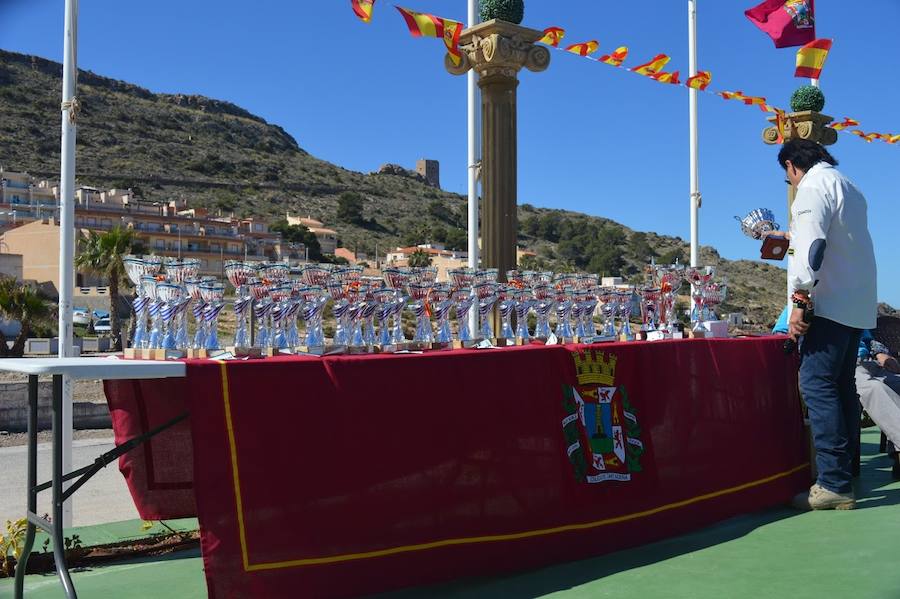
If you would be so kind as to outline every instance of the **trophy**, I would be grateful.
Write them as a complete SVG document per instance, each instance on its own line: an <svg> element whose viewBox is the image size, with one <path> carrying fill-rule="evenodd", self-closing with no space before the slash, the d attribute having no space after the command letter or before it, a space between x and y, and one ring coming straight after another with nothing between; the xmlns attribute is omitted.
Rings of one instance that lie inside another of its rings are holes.
<svg viewBox="0 0 900 599"><path fill-rule="evenodd" d="M603 317L603 322L601 336L606 339L613 340L617 339L617 333L615 321L617 310L617 296L614 289L604 287L599 289L597 295L598 301L602 304L601 309L601 314Z"/></svg>
<svg viewBox="0 0 900 599"><path fill-rule="evenodd" d="M693 324L692 331L695 336L701 337L705 336L705 329L703 325L703 317L706 294L706 287L714 276L715 272L714 267L707 266L705 267L691 267L686 270L686 278L691 284L691 295L694 305L691 316Z"/></svg>
<svg viewBox="0 0 900 599"><path fill-rule="evenodd" d="M645 333L657 330L657 310L660 294L660 289L653 287L646 287L641 289L640 293L641 297L641 307L642 323L641 332Z"/></svg>
<svg viewBox="0 0 900 599"><path fill-rule="evenodd" d="M141 348L144 342L146 335L146 329L147 309L150 299L145 295L141 281L141 277L147 273L147 263L138 256L132 255L128 255L123 258L125 270L128 277L135 289L135 297L132 303L133 316L135 325L134 330L134 336L132 342L132 348ZM132 353L129 357L136 357Z"/></svg>
<svg viewBox="0 0 900 599"><path fill-rule="evenodd" d="M391 267L383 269L383 274L386 286L393 291L393 299L390 312L393 318L394 322L391 335L391 343L388 345L399 345L407 342L402 327L402 311L406 305L407 299L403 294L410 279L410 270L405 268Z"/></svg>
<svg viewBox="0 0 900 599"><path fill-rule="evenodd" d="M428 313L430 309L427 304L433 283L423 280L419 282L410 282L408 285L409 296L411 299L410 307L416 317L416 327L413 342L419 344L430 344L433 340L433 333Z"/></svg>
<svg viewBox="0 0 900 599"><path fill-rule="evenodd" d="M632 313L632 303L633 291L629 289L616 292L620 322L620 328L619 333L622 340L630 341L634 339L634 333L630 321L630 317Z"/></svg>
<svg viewBox="0 0 900 599"><path fill-rule="evenodd" d="M546 340L552 335L549 321L555 302L555 291L549 282L539 279L535 279L532 286L531 290L534 300L533 308L537 317L537 322L534 335L535 338Z"/></svg>
<svg viewBox="0 0 900 599"><path fill-rule="evenodd" d="M780 229L771 210L758 207L743 218L735 217L741 224L741 229L744 234L752 239L757 240L764 239L761 248L761 259L783 260L790 244L786 237L779 235L767 235Z"/></svg>
<svg viewBox="0 0 900 599"><path fill-rule="evenodd" d="M481 282L476 282L473 288L474 293L477 299L479 319L479 336L483 339L490 339L494 337L489 318L489 316L498 298L497 292L499 286L497 282L490 280L490 273L485 271L479 271L479 275L476 275L476 279L482 278Z"/></svg>
<svg viewBox="0 0 900 599"><path fill-rule="evenodd" d="M515 301L516 323L516 329L515 333L518 343L527 344L530 339L528 324L528 317L532 304L532 295L531 290L523 285L522 287L517 287L514 295Z"/></svg>
<svg viewBox="0 0 900 599"><path fill-rule="evenodd" d="M205 325L204 312L206 304L202 297L200 290L201 279L197 277L190 277L185 279L184 283L187 295L193 303L191 310L194 318L195 326L195 333L191 348L193 350L205 349Z"/></svg>
<svg viewBox="0 0 900 599"><path fill-rule="evenodd" d="M270 288L269 291L273 306L271 310L272 322L271 337L270 347L276 350L284 350L290 347L288 339L288 319L291 309L291 298L293 291L293 286L289 281L284 280L274 283Z"/></svg>
<svg viewBox="0 0 900 599"><path fill-rule="evenodd" d="M156 283L156 293L159 300L162 304L160 309L159 316L162 323L162 339L160 348L164 350L177 350L177 318L181 305L182 298L184 297L184 288L178 284L166 281Z"/></svg>
<svg viewBox="0 0 900 599"><path fill-rule="evenodd" d="M435 283L431 291L431 302L432 308L436 321L436 327L435 342L446 348L453 342L452 333L449 320L449 315L453 305L451 284L448 282Z"/></svg>
<svg viewBox="0 0 900 599"><path fill-rule="evenodd" d="M500 285L498 292L498 310L501 322L501 329L498 338L505 340L512 340L516 336L511 323L512 315L516 306L516 294L518 290L516 286L512 285Z"/></svg>
<svg viewBox="0 0 900 599"><path fill-rule="evenodd" d="M474 341L470 327L469 318L469 314L474 303L475 299L471 287L456 287L452 294L452 298L456 306L457 334L457 338L460 347L470 346Z"/></svg>
<svg viewBox="0 0 900 599"><path fill-rule="evenodd" d="M779 230L779 226L775 220L775 216L771 210L762 208L758 208L753 210L743 218L737 216L733 217L740 222L742 232L747 236L755 240L760 240L768 233Z"/></svg>
<svg viewBox="0 0 900 599"><path fill-rule="evenodd" d="M218 324L218 317L224 306L224 297L225 285L211 278L204 278L199 285L199 292L201 300L204 306L203 313L204 328L203 343L203 349L207 350L220 350L217 332Z"/></svg>
<svg viewBox="0 0 900 599"><path fill-rule="evenodd" d="M161 347L162 334L159 316L161 304L157 295L157 275L146 274L141 277L141 286L144 295L148 300L147 311L150 329L142 343L142 348L147 349L157 349Z"/></svg>
<svg viewBox="0 0 900 599"><path fill-rule="evenodd" d="M253 264L234 260L225 261L224 268L226 277L235 290L234 309L236 320L236 327L234 341L236 352L250 347L250 341L248 320L252 303L252 298L249 293L248 280L255 275L255 268Z"/></svg>
<svg viewBox="0 0 900 599"><path fill-rule="evenodd" d="M318 285L303 285L297 291L301 303L300 314L300 319L306 327L305 343L304 352L317 353L317 349L325 347L325 341L322 323L322 313L327 302L327 295L325 289Z"/></svg>
<svg viewBox="0 0 900 599"><path fill-rule="evenodd" d="M253 301L252 307L257 323L257 329L254 347L261 350L271 349L269 318L274 305L269 295L269 286L267 281L254 277L247 280L247 286L249 290L250 296Z"/></svg>

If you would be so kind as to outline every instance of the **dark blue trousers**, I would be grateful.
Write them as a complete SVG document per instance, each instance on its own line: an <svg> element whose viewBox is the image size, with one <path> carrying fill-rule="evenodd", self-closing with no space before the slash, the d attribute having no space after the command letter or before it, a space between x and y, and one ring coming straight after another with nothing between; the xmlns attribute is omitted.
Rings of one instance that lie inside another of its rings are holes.
<svg viewBox="0 0 900 599"><path fill-rule="evenodd" d="M817 455L818 484L827 489L839 493L848 493L852 491L852 461L858 450L861 409L855 385L855 370L859 340L862 331L819 317L814 317L809 330L802 340L800 347L801 362L800 371L800 386L809 414L810 424Z"/></svg>

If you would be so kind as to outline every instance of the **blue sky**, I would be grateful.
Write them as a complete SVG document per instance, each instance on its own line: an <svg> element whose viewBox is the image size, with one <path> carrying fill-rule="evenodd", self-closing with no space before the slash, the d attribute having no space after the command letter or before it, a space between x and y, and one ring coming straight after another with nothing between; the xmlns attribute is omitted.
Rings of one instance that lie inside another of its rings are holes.
<svg viewBox="0 0 900 599"><path fill-rule="evenodd" d="M449 76L443 69L443 52L440 40L412 38L390 3L378 0L372 24L363 24L352 15L349 0L259 1L158 0L151 3L93 0L81 3L79 64L82 68L141 85L157 92L194 93L229 100L285 128L312 155L366 173L389 161L411 167L419 157L440 159L443 187L465 194L466 132L465 78ZM611 218L637 229L689 238L688 95L684 88L662 85L636 75L555 51L548 72L522 74L519 90L519 202L575 210ZM701 243L715 246L727 258L755 258L759 247L741 235L733 217L760 206L772 208L784 224L786 205L783 175L775 160L777 150L760 141L766 117L759 109L700 95ZM844 1L818 0L818 35L836 40L821 80L829 116L857 118L866 131L900 133L900 118L895 109L900 86L893 75L900 71L900 37L888 35L888 24L900 22L900 3L895 0ZM687 73L687 5L686 1L604 2L593 0L527 0L524 25L539 29L554 25L567 29L566 43L599 39L602 53L627 44L632 52L626 65L638 64L663 51L673 57L669 67ZM775 50L770 40L742 15L757 0L699 0L699 68L713 72L713 89L742 90L783 107L800 80L793 77L794 49ZM832 151L868 199L870 225L878 257L880 298L900 307L900 269L895 258L900 148L843 134ZM63 0L0 0L0 48L62 60ZM401 6L465 21L465 0L402 0Z"/></svg>

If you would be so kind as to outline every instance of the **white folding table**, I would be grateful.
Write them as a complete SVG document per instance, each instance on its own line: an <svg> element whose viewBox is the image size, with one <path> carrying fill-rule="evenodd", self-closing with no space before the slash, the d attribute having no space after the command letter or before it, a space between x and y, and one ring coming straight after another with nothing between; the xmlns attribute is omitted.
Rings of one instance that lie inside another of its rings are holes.
<svg viewBox="0 0 900 599"><path fill-rule="evenodd" d="M63 527L63 503L95 473L120 456L154 435L186 418L185 414L137 438L133 439L98 457L93 464L69 473L62 473L62 377L66 376L76 379L148 379L184 377L186 369L183 362L168 361L126 360L111 358L10 358L0 360L0 371L14 372L28 375L27 391L29 408L28 427L28 461L27 484L28 496L26 541L15 572L15 599L23 598L24 577L28 559L34 544L36 528L41 528L51 536L57 572L68 598L77 598L65 561ZM50 482L37 485L37 451L38 379L39 375L52 375L52 477ZM37 493L52 487L52 517L50 521L37 515ZM64 491L62 483L77 477L77 481Z"/></svg>

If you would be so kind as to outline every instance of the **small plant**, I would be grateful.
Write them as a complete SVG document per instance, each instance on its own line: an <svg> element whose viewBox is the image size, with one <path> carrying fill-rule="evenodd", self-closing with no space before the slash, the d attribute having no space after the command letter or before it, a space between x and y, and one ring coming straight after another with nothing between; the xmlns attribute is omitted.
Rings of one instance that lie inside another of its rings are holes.
<svg viewBox="0 0 900 599"><path fill-rule="evenodd" d="M797 89L793 94L790 101L791 108L795 112L810 111L821 112L825 105L825 97L822 91L818 87L811 85L806 85Z"/></svg>
<svg viewBox="0 0 900 599"><path fill-rule="evenodd" d="M520 25L524 16L524 0L482 0L480 10L480 14L482 21L487 21L497 19Z"/></svg>
<svg viewBox="0 0 900 599"><path fill-rule="evenodd" d="M7 520L5 534L0 534L0 572L11 578L14 574L15 566L21 554L24 545L24 541L27 528L27 522L25 517L14 521Z"/></svg>

